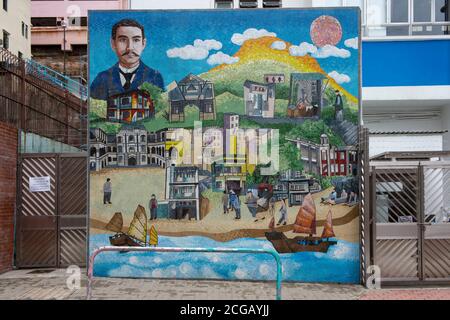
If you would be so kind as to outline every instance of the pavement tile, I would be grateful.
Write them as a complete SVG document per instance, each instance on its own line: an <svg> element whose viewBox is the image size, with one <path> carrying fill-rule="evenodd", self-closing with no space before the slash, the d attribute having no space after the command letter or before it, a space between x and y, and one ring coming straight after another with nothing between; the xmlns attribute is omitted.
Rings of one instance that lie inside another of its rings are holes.
<svg viewBox="0 0 450 320"><path fill-rule="evenodd" d="M446 288L423 288L419 289L389 289L373 290L369 290L365 293L361 295L360 300L450 300L450 289Z"/></svg>
<svg viewBox="0 0 450 320"><path fill-rule="evenodd" d="M196 300L272 300L276 297L275 282L244 281L193 280L171 279L141 279L107 278L96 277L93 281L93 299L104 300L127 300L131 299L148 300L168 300L172 299L181 300L189 299ZM287 282L282 285L282 296L284 300L354 300L358 299L367 300L422 300L426 299L441 300L450 300L450 288L425 288L391 289L369 290L359 285L310 283L297 283ZM87 279L83 270L79 289L69 290L66 283L67 275L63 268L46 274L29 274L30 270L17 270L0 275L0 299L30 299L81 300L86 298Z"/></svg>

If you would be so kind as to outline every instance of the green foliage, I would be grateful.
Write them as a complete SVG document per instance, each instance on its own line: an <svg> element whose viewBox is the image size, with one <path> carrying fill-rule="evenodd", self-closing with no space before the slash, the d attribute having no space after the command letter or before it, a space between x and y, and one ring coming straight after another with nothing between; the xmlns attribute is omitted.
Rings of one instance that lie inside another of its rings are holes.
<svg viewBox="0 0 450 320"><path fill-rule="evenodd" d="M328 125L330 125L334 119L335 115L335 108L333 107L326 107L322 110L321 115L321 119ZM347 107L344 107L344 120L346 120L356 125L358 124L358 111Z"/></svg>
<svg viewBox="0 0 450 320"><path fill-rule="evenodd" d="M100 121L91 122L93 121L90 122L90 127L93 128L99 128L103 130L106 134L117 134L118 132L122 126L122 125L123 124L110 122Z"/></svg>
<svg viewBox="0 0 450 320"><path fill-rule="evenodd" d="M292 143L288 142L286 142L280 146L280 163L279 167L280 171L284 171L290 169L294 170L295 171L303 171L303 164L301 159L300 158L299 151L297 147Z"/></svg>
<svg viewBox="0 0 450 320"><path fill-rule="evenodd" d="M106 101L102 100L98 100L91 98L89 100L89 116L91 120L92 118L90 117L101 118L106 118L106 113L107 105Z"/></svg>
<svg viewBox="0 0 450 320"><path fill-rule="evenodd" d="M222 113L228 113L245 114L245 108L244 99L241 97L239 97L228 92L226 92L218 96L216 96L216 102L217 112Z"/></svg>
<svg viewBox="0 0 450 320"><path fill-rule="evenodd" d="M275 117L286 117L287 115L288 100L278 99L276 99L275 102Z"/></svg>
<svg viewBox="0 0 450 320"><path fill-rule="evenodd" d="M325 91L324 94L324 106L327 107L332 107L334 104L335 98L336 96L334 90L331 86L328 86Z"/></svg>
<svg viewBox="0 0 450 320"><path fill-rule="evenodd" d="M300 139L309 141L318 144L320 143L320 137L323 133L327 134L331 145L338 146L342 146L345 144L342 140L331 128L327 126L323 120L314 121L310 120L306 120L302 125L296 126L286 134L286 137L292 139Z"/></svg>
<svg viewBox="0 0 450 320"><path fill-rule="evenodd" d="M328 189L329 188L333 186L331 177L326 177L320 176L319 180L318 178L319 183L321 186L322 190Z"/></svg>
<svg viewBox="0 0 450 320"><path fill-rule="evenodd" d="M289 84L276 84L275 89L275 95L276 99L278 99L289 100L289 96L290 92Z"/></svg>
<svg viewBox="0 0 450 320"><path fill-rule="evenodd" d="M252 174L248 173L247 172L246 179L246 183L248 186L257 185L261 183L274 183L275 179L273 176L267 176L261 175L261 168L268 167L270 167L271 163L269 162L270 163L264 165L258 164Z"/></svg>
<svg viewBox="0 0 450 320"><path fill-rule="evenodd" d="M358 125L358 117L359 119L358 111L350 108L344 108L344 119L356 125Z"/></svg>
<svg viewBox="0 0 450 320"><path fill-rule="evenodd" d="M335 108L331 106L330 106L322 109L321 114L321 118L328 126L334 120L335 114Z"/></svg>
<svg viewBox="0 0 450 320"><path fill-rule="evenodd" d="M162 96L163 90L160 88L150 83L146 82L140 86L140 89L148 93L151 97L154 103L155 107L155 113L157 113L161 111L166 109L167 103L166 105L166 100L162 98Z"/></svg>
<svg viewBox="0 0 450 320"><path fill-rule="evenodd" d="M264 83L264 75L268 73L282 73L287 75L299 71L287 64L268 59L266 60L259 60L249 61L244 64L240 64L238 68L225 68L218 71L211 71L198 75L202 78L214 82L216 96L228 92L239 97L243 97L243 85L246 80L249 80L261 83ZM288 99L289 84L275 85L281 89L281 92L276 91L276 99Z"/></svg>

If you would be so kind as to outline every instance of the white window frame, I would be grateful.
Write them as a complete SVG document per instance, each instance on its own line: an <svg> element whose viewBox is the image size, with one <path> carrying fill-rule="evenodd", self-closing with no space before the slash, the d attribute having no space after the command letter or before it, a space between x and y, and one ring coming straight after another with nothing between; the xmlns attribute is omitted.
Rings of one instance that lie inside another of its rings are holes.
<svg viewBox="0 0 450 320"><path fill-rule="evenodd" d="M385 9L386 19L385 23L375 24L363 24L363 33L364 37L368 32L368 29L373 28L386 28L394 26L400 27L403 26L408 27L408 34L396 36L384 36L380 37L374 36L370 36L367 38L399 38L408 37L431 38L449 38L450 34L446 35L446 34L415 35L414 32L417 32L413 29L416 27L427 27L429 26L434 27L438 26L447 27L450 32L450 21L436 21L436 0L431 0L431 21L427 22L414 22L414 0L408 0L408 22L391 22L391 0L385 0L386 5ZM368 16L368 4L369 0L364 0L364 11L363 15L366 22L367 20Z"/></svg>
<svg viewBox="0 0 450 320"><path fill-rule="evenodd" d="M234 1L232 0L215 0L214 3L214 8L218 9L233 9L234 7ZM220 8L218 7L218 3L230 3L231 5L230 7L224 8L220 7Z"/></svg>

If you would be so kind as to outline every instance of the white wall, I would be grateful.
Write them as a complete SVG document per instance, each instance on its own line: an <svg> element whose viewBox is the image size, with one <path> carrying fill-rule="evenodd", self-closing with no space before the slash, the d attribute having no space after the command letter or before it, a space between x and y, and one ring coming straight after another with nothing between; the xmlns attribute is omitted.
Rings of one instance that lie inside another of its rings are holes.
<svg viewBox="0 0 450 320"><path fill-rule="evenodd" d="M409 132L430 131L441 131L447 129L449 120L450 108L445 109L437 107L423 107L417 106L413 107L403 106L376 106L372 105L369 107L363 107L364 125L368 128L370 132L394 132L405 131ZM425 135L412 134L410 135L370 135L369 150L370 157L371 156L390 151L441 151L445 149L445 145L444 138L449 143L449 138L448 133L445 137L441 134Z"/></svg>
<svg viewBox="0 0 450 320"><path fill-rule="evenodd" d="M399 106L394 104L388 105L373 105L367 106L364 100L363 105L363 114L364 124L371 131L433 131L444 130L442 118L442 108L429 106Z"/></svg>
<svg viewBox="0 0 450 320"><path fill-rule="evenodd" d="M386 152L392 152L407 151L411 152L420 151L442 151L443 139L442 135L438 134L432 135L370 135L369 140L369 158Z"/></svg>
<svg viewBox="0 0 450 320"><path fill-rule="evenodd" d="M8 3L8 11L3 10L2 1L0 1L0 38L3 38L3 29L10 34L9 39L9 51L16 55L18 55L19 50L22 53L24 58L31 58L31 0L10 0ZM22 21L28 25L28 39L22 35Z"/></svg>

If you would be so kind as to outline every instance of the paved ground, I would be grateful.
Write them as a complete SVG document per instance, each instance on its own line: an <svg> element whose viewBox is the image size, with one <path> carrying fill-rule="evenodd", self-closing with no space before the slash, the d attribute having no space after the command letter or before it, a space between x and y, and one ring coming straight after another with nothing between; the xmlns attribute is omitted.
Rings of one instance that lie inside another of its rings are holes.
<svg viewBox="0 0 450 320"><path fill-rule="evenodd" d="M195 280L134 279L95 278L93 286L93 299L154 299L168 300L173 299L206 300L215 299L219 300L274 299L275 295L275 282L250 282ZM450 288L422 289L392 289L368 290L358 285L283 283L282 298L290 301L296 299L307 300L350 300L361 299L365 300L398 299L441 299L450 300ZM60 269L47 273L33 273L33 270L19 270L6 273L0 275L0 299L54 299L61 300L86 299L86 277L82 275L79 289L70 290L67 285L68 275L65 269Z"/></svg>

